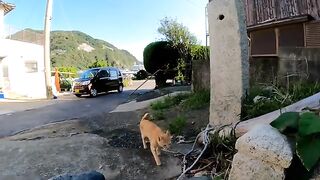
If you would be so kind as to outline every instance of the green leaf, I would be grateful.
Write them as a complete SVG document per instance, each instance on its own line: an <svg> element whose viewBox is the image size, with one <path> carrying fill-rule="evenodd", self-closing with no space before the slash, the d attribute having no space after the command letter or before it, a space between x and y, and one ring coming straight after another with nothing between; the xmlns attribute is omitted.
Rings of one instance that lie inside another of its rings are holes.
<svg viewBox="0 0 320 180"><path fill-rule="evenodd" d="M316 114L309 112L302 114L300 118L299 125L299 135L302 136L306 136L311 134L318 133L320 132L320 118Z"/></svg>
<svg viewBox="0 0 320 180"><path fill-rule="evenodd" d="M320 157L320 138L319 134L317 135L305 136L298 139L296 146L297 154L301 161L308 171L317 163Z"/></svg>
<svg viewBox="0 0 320 180"><path fill-rule="evenodd" d="M289 130L291 131L295 131L296 132L298 128L299 113L297 112L288 112L281 114L279 117L269 124L272 126L277 129L282 133Z"/></svg>

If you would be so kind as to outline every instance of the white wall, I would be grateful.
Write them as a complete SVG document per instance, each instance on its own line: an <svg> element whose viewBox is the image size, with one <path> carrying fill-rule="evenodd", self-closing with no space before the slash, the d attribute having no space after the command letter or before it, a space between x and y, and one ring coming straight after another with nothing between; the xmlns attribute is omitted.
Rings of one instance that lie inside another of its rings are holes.
<svg viewBox="0 0 320 180"><path fill-rule="evenodd" d="M6 39L2 39L0 42L0 56L6 56L3 60L2 64L7 64L8 66L9 79L10 85L9 90L7 90L7 94L5 91L6 98L10 98L9 96L19 96L27 98L46 98L44 71L43 50L43 46L33 44L29 43L11 40ZM25 63L25 62L29 61L37 61L37 72L27 73ZM11 97L12 98L16 97Z"/></svg>

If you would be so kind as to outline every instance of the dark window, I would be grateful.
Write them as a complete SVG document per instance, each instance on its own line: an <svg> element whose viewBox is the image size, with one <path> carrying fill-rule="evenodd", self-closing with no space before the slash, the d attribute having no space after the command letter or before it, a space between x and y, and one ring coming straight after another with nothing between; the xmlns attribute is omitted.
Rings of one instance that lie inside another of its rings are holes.
<svg viewBox="0 0 320 180"><path fill-rule="evenodd" d="M117 71L115 70L110 70L110 73L111 77L117 77Z"/></svg>
<svg viewBox="0 0 320 180"><path fill-rule="evenodd" d="M304 31L303 24L294 24L296 25L291 25L279 28L279 47L304 47Z"/></svg>
<svg viewBox="0 0 320 180"><path fill-rule="evenodd" d="M276 50L276 39L275 30L273 29L267 29L265 30L260 30L252 32L251 33L251 55L273 55L277 53Z"/></svg>
<svg viewBox="0 0 320 180"><path fill-rule="evenodd" d="M28 61L26 62L25 63L26 72L28 73L31 73L38 72L38 68L37 63L36 61Z"/></svg>
<svg viewBox="0 0 320 180"><path fill-rule="evenodd" d="M99 73L99 77L109 77L109 72L106 70L101 70Z"/></svg>
<svg viewBox="0 0 320 180"><path fill-rule="evenodd" d="M306 46L308 47L319 48L320 46L320 22L319 20L307 23L306 24Z"/></svg>

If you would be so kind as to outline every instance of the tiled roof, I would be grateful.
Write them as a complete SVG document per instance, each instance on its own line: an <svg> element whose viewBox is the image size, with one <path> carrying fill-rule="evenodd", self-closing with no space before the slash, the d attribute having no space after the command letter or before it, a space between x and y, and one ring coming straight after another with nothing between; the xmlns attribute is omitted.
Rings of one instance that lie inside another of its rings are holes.
<svg viewBox="0 0 320 180"><path fill-rule="evenodd" d="M15 8L15 5L10 3L7 3L1 0L0 1L0 6L4 7L4 13L5 15L11 11Z"/></svg>

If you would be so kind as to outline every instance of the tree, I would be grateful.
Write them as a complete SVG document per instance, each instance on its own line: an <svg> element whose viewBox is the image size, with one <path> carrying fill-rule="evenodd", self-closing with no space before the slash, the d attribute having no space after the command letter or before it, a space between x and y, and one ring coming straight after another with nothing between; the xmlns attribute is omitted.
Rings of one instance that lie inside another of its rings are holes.
<svg viewBox="0 0 320 180"><path fill-rule="evenodd" d="M160 25L162 25L158 28L158 32L163 35L165 40L172 43L173 48L174 48L179 52L181 59L178 65L179 73L184 75L187 82L191 82L191 62L192 58L191 53L192 46L197 44L197 40L195 36L182 24L177 22L177 20L171 19L167 17L166 17L160 21Z"/></svg>
<svg viewBox="0 0 320 180"><path fill-rule="evenodd" d="M194 45L196 46L192 46L191 52L192 58L192 60L208 60L210 59L209 55L210 57L210 51L208 47L199 45Z"/></svg>
<svg viewBox="0 0 320 180"><path fill-rule="evenodd" d="M108 61L102 60L96 60L96 61L92 63L92 64L88 66L88 68L103 67L109 66L109 65Z"/></svg>
<svg viewBox="0 0 320 180"><path fill-rule="evenodd" d="M179 53L177 50L172 47L172 44L166 41L159 41L151 43L145 47L143 54L144 64L146 71L152 74L156 72L155 77L157 87L159 87L164 86L167 79L174 78L176 74L176 69L178 62L179 57L180 59Z"/></svg>

